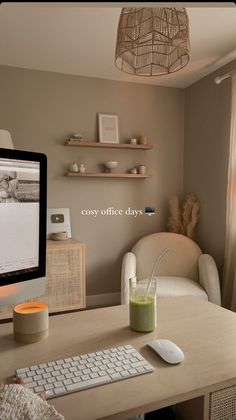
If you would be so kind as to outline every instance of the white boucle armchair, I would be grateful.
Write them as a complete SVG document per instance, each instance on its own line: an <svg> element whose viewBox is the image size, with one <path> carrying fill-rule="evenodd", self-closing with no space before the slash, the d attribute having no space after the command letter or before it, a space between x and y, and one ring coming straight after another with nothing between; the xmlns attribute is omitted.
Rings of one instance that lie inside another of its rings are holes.
<svg viewBox="0 0 236 420"><path fill-rule="evenodd" d="M214 260L209 254L203 254L198 245L186 236L168 232L161 232L149 235L140 239L132 249L132 251L125 254L122 264L121 285L121 304L127 304L129 301L129 279L136 276L138 280L146 281L149 277L157 257L166 247L169 251L160 261L155 274L157 278L157 297L195 296L216 304L221 306L221 298L219 278L217 268Z"/></svg>

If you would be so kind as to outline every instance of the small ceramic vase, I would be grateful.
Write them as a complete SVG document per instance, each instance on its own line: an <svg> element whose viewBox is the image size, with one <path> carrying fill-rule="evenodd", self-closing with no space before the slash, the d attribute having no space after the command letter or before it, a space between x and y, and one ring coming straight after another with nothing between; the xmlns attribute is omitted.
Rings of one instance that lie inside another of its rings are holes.
<svg viewBox="0 0 236 420"><path fill-rule="evenodd" d="M77 162L73 162L70 166L70 170L73 172L78 172L79 170L78 163Z"/></svg>
<svg viewBox="0 0 236 420"><path fill-rule="evenodd" d="M138 169L138 173L141 175L145 175L146 173L146 166L142 165L139 165Z"/></svg>
<svg viewBox="0 0 236 420"><path fill-rule="evenodd" d="M142 145L147 145L148 143L148 138L145 134L144 136L140 136L139 140L139 144Z"/></svg>
<svg viewBox="0 0 236 420"><path fill-rule="evenodd" d="M79 172L81 173L85 173L86 169L84 164L81 164L79 168Z"/></svg>

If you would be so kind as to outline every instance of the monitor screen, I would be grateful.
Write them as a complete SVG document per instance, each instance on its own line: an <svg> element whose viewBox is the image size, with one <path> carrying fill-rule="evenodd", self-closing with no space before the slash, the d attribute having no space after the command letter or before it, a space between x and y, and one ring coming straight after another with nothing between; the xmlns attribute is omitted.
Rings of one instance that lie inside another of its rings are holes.
<svg viewBox="0 0 236 420"><path fill-rule="evenodd" d="M45 276L46 232L46 156L39 153L28 152L5 149L0 149L0 286L6 285Z"/></svg>

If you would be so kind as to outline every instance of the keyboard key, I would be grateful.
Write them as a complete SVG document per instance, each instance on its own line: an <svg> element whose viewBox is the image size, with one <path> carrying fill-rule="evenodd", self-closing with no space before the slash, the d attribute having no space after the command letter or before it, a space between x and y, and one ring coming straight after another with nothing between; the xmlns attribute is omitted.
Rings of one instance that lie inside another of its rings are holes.
<svg viewBox="0 0 236 420"><path fill-rule="evenodd" d="M142 367L146 365L146 361L138 361L140 362L133 363L131 364L133 368Z"/></svg>
<svg viewBox="0 0 236 420"><path fill-rule="evenodd" d="M33 382L35 381L28 383L26 385L27 388L32 388L36 386L37 386L37 382Z"/></svg>
<svg viewBox="0 0 236 420"><path fill-rule="evenodd" d="M70 367L69 370L71 372L76 372L77 370L77 368L75 367Z"/></svg>
<svg viewBox="0 0 236 420"><path fill-rule="evenodd" d="M44 369L39 369L37 370L36 371L37 375L39 375L46 372L45 371Z"/></svg>
<svg viewBox="0 0 236 420"><path fill-rule="evenodd" d="M54 371L53 373L52 371L52 376L55 377L60 376L60 371Z"/></svg>
<svg viewBox="0 0 236 420"><path fill-rule="evenodd" d="M86 365L87 368L91 368L95 365L93 363L89 363L87 364Z"/></svg>
<svg viewBox="0 0 236 420"><path fill-rule="evenodd" d="M71 384L71 385L66 386L67 391L72 391L76 390L89 388L96 385L101 384L103 384L110 380L109 376L100 377L91 379L83 382Z"/></svg>
<svg viewBox="0 0 236 420"><path fill-rule="evenodd" d="M36 374L35 373L34 371L30 371L26 373L27 377L32 377Z"/></svg>
<svg viewBox="0 0 236 420"><path fill-rule="evenodd" d="M46 379L52 376L51 375L50 373L45 373L42 375L44 379Z"/></svg>
<svg viewBox="0 0 236 420"><path fill-rule="evenodd" d="M129 372L127 371L122 371L120 374L124 377L125 377L129 376Z"/></svg>
<svg viewBox="0 0 236 420"><path fill-rule="evenodd" d="M25 385L26 384L32 382L32 378L30 377L26 377L24 380Z"/></svg>
<svg viewBox="0 0 236 420"><path fill-rule="evenodd" d="M62 387L54 389L54 391L55 395L64 394L66 391L66 389L63 385Z"/></svg>
<svg viewBox="0 0 236 420"><path fill-rule="evenodd" d="M74 377L73 373L67 373L69 374L65 374L65 377L68 379Z"/></svg>
<svg viewBox="0 0 236 420"><path fill-rule="evenodd" d="M45 379L40 380L38 381L38 385L45 385L47 383Z"/></svg>
<svg viewBox="0 0 236 420"><path fill-rule="evenodd" d="M133 375L137 374L138 373L136 369L133 368L129 370L130 374Z"/></svg>
<svg viewBox="0 0 236 420"><path fill-rule="evenodd" d="M69 368L70 367L70 363L66 363L62 365L64 369L65 368Z"/></svg>
<svg viewBox="0 0 236 420"><path fill-rule="evenodd" d="M144 367L145 371L149 372L154 370L152 366L148 364L149 365L145 365Z"/></svg>
<svg viewBox="0 0 236 420"><path fill-rule="evenodd" d="M104 377L102 376L107 376L107 373L105 371L101 371L100 373L99 371L99 376Z"/></svg>
<svg viewBox="0 0 236 420"><path fill-rule="evenodd" d="M44 387L42 386L36 386L34 389L35 393L39 393L44 391Z"/></svg>
<svg viewBox="0 0 236 420"><path fill-rule="evenodd" d="M145 371L144 367L138 367L137 370L140 374L141 373L145 372Z"/></svg>
<svg viewBox="0 0 236 420"><path fill-rule="evenodd" d="M116 380L121 378L122 376L118 373L113 373L115 374L111 374L111 378L113 379L117 379Z"/></svg>
<svg viewBox="0 0 236 420"><path fill-rule="evenodd" d="M87 374L91 373L91 369L84 369L83 372L83 374Z"/></svg>
<svg viewBox="0 0 236 420"><path fill-rule="evenodd" d="M56 382L56 378L54 377L49 378L47 379L47 383L55 383Z"/></svg>
<svg viewBox="0 0 236 420"><path fill-rule="evenodd" d="M56 382L54 386L56 387L54 388L62 387L63 385L64 384L60 381L58 382Z"/></svg>
<svg viewBox="0 0 236 420"><path fill-rule="evenodd" d="M49 399L49 398L54 396L54 390L52 389L50 389L46 391L47 398Z"/></svg>
<svg viewBox="0 0 236 420"><path fill-rule="evenodd" d="M39 363L39 368L43 368L47 367L47 364L45 363L41 363L40 365Z"/></svg>
<svg viewBox="0 0 236 420"><path fill-rule="evenodd" d="M82 375L81 378L84 382L85 381L89 379L89 375Z"/></svg>
<svg viewBox="0 0 236 420"><path fill-rule="evenodd" d="M17 369L16 372L19 377L20 375L29 371L29 368L20 368L22 369Z"/></svg>
<svg viewBox="0 0 236 420"><path fill-rule="evenodd" d="M72 379L73 383L81 382L81 377L76 377Z"/></svg>
<svg viewBox="0 0 236 420"><path fill-rule="evenodd" d="M34 375L34 380L37 381L41 380L43 378L42 375L36 375L35 377Z"/></svg>
<svg viewBox="0 0 236 420"><path fill-rule="evenodd" d="M46 364L50 367L57 365L56 364L56 362L54 361L50 362L49 362Z"/></svg>
<svg viewBox="0 0 236 420"><path fill-rule="evenodd" d="M47 384L44 386L45 390L49 390L54 388L53 384Z"/></svg>
<svg viewBox="0 0 236 420"><path fill-rule="evenodd" d="M67 379L63 381L64 385L68 385L73 383L71 379Z"/></svg>

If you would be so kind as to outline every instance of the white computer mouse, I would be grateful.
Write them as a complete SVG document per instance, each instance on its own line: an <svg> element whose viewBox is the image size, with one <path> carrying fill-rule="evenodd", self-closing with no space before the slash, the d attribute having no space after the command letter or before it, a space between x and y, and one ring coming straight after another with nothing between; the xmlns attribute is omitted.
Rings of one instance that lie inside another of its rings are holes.
<svg viewBox="0 0 236 420"><path fill-rule="evenodd" d="M172 364L176 364L181 363L184 359L184 354L183 352L176 344L171 341L167 339L157 339L148 343L148 347L149 345L162 359L168 363Z"/></svg>

